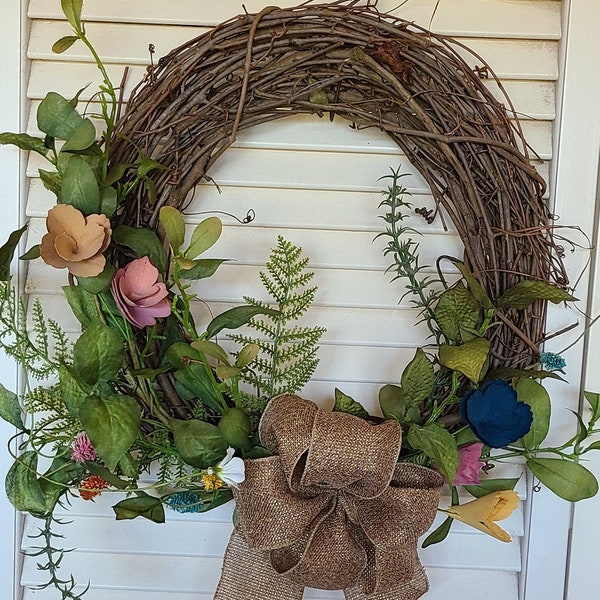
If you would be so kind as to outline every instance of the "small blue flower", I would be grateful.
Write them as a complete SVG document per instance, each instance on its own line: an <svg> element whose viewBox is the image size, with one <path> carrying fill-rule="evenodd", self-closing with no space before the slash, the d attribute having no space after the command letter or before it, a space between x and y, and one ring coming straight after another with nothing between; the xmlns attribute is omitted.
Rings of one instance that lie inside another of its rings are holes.
<svg viewBox="0 0 600 600"><path fill-rule="evenodd" d="M175 493L168 498L165 503L172 509L180 513L191 513L200 512L203 506L203 501L195 492L186 491Z"/></svg>
<svg viewBox="0 0 600 600"><path fill-rule="evenodd" d="M495 379L485 383L480 389L467 392L460 400L459 409L461 417L468 424L479 439L488 446L494 448L503 447L518 440L530 430L533 419L533 415L530 406L518 401L516 392L506 381L499 379Z"/></svg>
<svg viewBox="0 0 600 600"><path fill-rule="evenodd" d="M550 352L542 352L540 355L540 361L543 368L549 371L562 371L566 366L566 362L564 358L558 354Z"/></svg>

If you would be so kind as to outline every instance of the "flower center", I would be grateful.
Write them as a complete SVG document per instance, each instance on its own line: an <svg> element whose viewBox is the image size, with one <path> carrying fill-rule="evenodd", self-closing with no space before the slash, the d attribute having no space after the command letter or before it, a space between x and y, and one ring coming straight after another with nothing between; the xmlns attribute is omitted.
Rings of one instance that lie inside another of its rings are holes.
<svg viewBox="0 0 600 600"><path fill-rule="evenodd" d="M206 491L215 491L223 486L223 482L218 477L218 476L213 473L207 473L202 476L201 480L204 487Z"/></svg>

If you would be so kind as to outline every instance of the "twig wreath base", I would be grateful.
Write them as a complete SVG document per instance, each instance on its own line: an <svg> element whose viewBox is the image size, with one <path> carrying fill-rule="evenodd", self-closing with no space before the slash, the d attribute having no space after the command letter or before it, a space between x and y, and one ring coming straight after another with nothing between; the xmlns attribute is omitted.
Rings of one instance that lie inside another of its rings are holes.
<svg viewBox="0 0 600 600"><path fill-rule="evenodd" d="M184 209L195 184L210 179L210 168L244 129L291 115L328 113L347 120L356 128L374 127L384 131L393 139L430 186L436 203L448 214L465 246L464 260L493 299L525 277L565 286L567 281L559 247L553 242L551 216L544 201L545 183L530 162L529 151L513 107L497 77L483 59L455 40L433 33L403 19L379 12L374 4L347 0L323 4L307 4L285 9L269 6L257 14L242 14L172 51L150 68L144 81L135 89L117 129L112 151L114 164L134 163L140 152L167 167L152 174L158 196L156 202L148 204L142 187L131 195L119 218L123 224L158 228L158 211L164 204ZM538 301L529 310L502 313L501 322L491 333L493 363L519 368L536 362L544 333L544 304ZM504 101L499 102L482 79L483 75L491 80ZM473 69L461 56L468 52L480 66Z"/></svg>

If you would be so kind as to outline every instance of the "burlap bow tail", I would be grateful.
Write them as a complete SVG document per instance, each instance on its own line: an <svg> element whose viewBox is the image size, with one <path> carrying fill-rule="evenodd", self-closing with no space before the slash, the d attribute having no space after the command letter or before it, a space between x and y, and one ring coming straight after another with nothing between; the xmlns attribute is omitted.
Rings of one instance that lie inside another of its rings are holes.
<svg viewBox="0 0 600 600"><path fill-rule="evenodd" d="M437 472L411 464L396 463L401 443L401 428L396 422L387 421L377 425L345 413L320 410L314 403L292 395L284 395L271 400L264 413L259 428L261 443L277 456L246 461L246 480L234 494L240 521L229 543L215 600L301 600L304 586L323 589L343 589L347 600L415 600L428 590L428 582L417 554L417 538L427 530L435 515L443 481Z"/></svg>

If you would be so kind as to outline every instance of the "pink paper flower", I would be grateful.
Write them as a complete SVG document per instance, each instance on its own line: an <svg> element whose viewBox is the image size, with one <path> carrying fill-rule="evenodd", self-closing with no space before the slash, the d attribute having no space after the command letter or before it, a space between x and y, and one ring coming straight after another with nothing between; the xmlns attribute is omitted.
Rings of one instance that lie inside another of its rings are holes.
<svg viewBox="0 0 600 600"><path fill-rule="evenodd" d="M483 444L478 442L459 448L459 464L458 471L453 483L455 485L472 485L480 483L480 477L479 473L481 468L486 464L480 460Z"/></svg>
<svg viewBox="0 0 600 600"><path fill-rule="evenodd" d="M171 311L171 306L167 299L168 291L164 283L158 282L159 274L158 270L146 256L132 261L126 266L118 270L112 282L113 295L118 306L127 320L134 325L140 328L154 325L158 317L167 317Z"/></svg>
<svg viewBox="0 0 600 600"><path fill-rule="evenodd" d="M85 432L79 432L71 445L71 460L82 463L86 461L92 461L97 458L97 454L88 436Z"/></svg>

